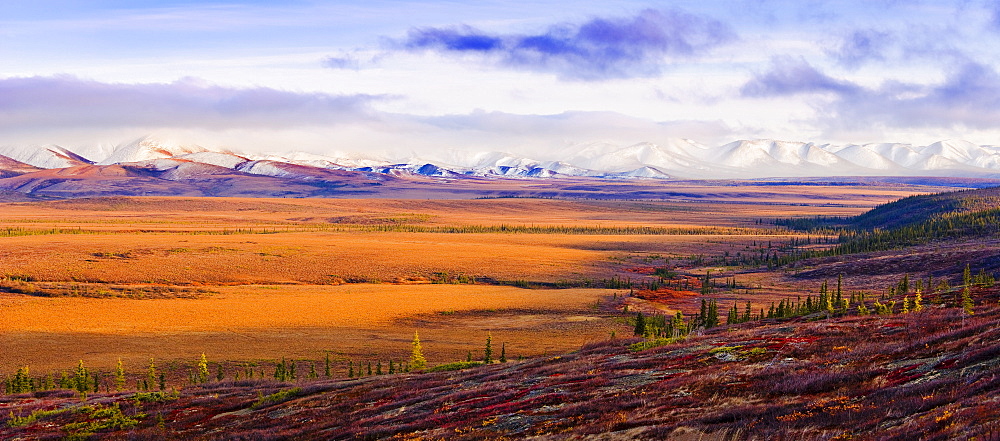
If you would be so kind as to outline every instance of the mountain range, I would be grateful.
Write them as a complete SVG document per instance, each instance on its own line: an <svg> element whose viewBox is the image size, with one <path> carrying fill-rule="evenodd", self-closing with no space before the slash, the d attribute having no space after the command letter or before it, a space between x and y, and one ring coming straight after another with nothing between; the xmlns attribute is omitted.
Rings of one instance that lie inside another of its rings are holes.
<svg viewBox="0 0 1000 441"><path fill-rule="evenodd" d="M623 146L607 143L592 143L565 148L543 160L504 152L444 151L432 157L387 158L363 153L337 152L328 156L299 152L280 154L259 154L166 140L151 135L104 149L73 149L55 145L0 145L0 190L29 193L43 189L49 194L88 192L87 185L135 187L131 194L163 194L156 189L167 182L198 186L200 192L209 187L219 195L235 196L255 179L272 178L283 181L289 194L298 194L297 185L335 187L342 191L399 180L426 178L569 178L746 179L778 177L881 176L920 176L1000 178L1000 146L979 145L954 139L923 146L899 143L842 145L766 140L742 140L712 148L687 139L675 139L659 144L645 143ZM175 188L167 194L188 194ZM94 195L108 189L92 188Z"/></svg>

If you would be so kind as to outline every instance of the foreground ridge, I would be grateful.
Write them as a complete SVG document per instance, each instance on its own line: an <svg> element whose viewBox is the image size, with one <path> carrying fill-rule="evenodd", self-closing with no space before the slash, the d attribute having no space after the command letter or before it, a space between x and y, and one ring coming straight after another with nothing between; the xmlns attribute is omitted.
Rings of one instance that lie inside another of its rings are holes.
<svg viewBox="0 0 1000 441"><path fill-rule="evenodd" d="M295 383L264 380L211 382L171 392L93 394L83 402L67 391L4 396L0 402L0 415L9 414L0 435L4 438L65 436L88 426L96 439L491 439L506 437L567 437L611 439L658 439L684 437L725 439L996 439L1000 434L1000 361L998 289L977 287L973 292L978 306L970 316L944 299L928 299L928 307L917 313L826 318L826 312L793 319L772 319L711 329L703 334L634 353L628 347L638 339L620 339L590 344L575 353L448 372L410 373L341 380L312 380Z"/></svg>

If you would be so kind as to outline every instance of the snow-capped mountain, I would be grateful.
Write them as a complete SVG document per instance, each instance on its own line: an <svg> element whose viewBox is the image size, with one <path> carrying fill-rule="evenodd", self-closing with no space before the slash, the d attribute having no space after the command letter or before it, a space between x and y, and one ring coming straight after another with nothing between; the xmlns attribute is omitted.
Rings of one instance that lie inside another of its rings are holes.
<svg viewBox="0 0 1000 441"><path fill-rule="evenodd" d="M0 154L20 162L44 169L61 168L92 164L93 162L65 148L55 145L28 145L18 146L9 145L5 146L0 146Z"/></svg>
<svg viewBox="0 0 1000 441"><path fill-rule="evenodd" d="M836 145L768 140L742 140L715 147L709 147L688 139L673 139L658 143L645 142L625 146L606 142L582 144L555 150L537 158L507 152L487 151L446 150L427 157L390 158L344 150L332 150L326 155L301 152L275 153L252 153L148 136L115 146L102 158L85 158L61 146L0 146L0 154L26 166L6 171L7 175L29 173L33 168L50 169L89 165L122 165L158 173L169 172L170 179L230 173L307 181L328 179L342 172L366 173L369 178L377 176L424 176L436 178L556 178L579 177L604 178L674 178L693 179L848 176L927 176L1000 178L1000 147L978 145L964 141L946 140L924 146L896 143Z"/></svg>
<svg viewBox="0 0 1000 441"><path fill-rule="evenodd" d="M110 155L97 163L101 165L106 165L137 162L169 158L183 155L209 151L205 148L194 144L187 144L175 141L170 141L148 136L117 146Z"/></svg>

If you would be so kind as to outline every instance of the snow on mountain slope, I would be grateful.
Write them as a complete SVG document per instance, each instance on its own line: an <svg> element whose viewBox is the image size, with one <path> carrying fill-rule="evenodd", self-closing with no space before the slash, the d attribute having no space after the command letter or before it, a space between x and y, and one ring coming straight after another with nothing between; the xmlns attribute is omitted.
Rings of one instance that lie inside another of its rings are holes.
<svg viewBox="0 0 1000 441"><path fill-rule="evenodd" d="M100 165L105 165L136 162L157 159L164 159L188 154L208 151L208 149L197 145L165 140L148 136L117 146L111 155L98 163Z"/></svg>
<svg viewBox="0 0 1000 441"><path fill-rule="evenodd" d="M109 152L98 165L124 164L178 180L203 175L241 173L301 180L345 179L348 174L376 180L390 176L420 175L443 178L481 177L526 178L584 177L722 179L823 176L921 176L988 177L1000 176L1000 147L976 145L965 141L947 140L924 146L896 143L838 145L758 139L737 141L717 147L709 147L687 139L667 139L657 143L643 142L624 146L606 142L579 144L548 152L539 151L539 159L501 151L444 150L427 157L413 157L397 161L362 152L332 151L323 154L299 152L258 154L235 152L229 149L204 147L194 143L153 136L148 136L110 148L89 146L87 151ZM94 164L69 149L53 145L29 146L0 146L0 154L10 158L8 165L0 156L0 169L24 166L27 173L35 168L63 168ZM10 177L22 172L11 169L4 174Z"/></svg>
<svg viewBox="0 0 1000 441"><path fill-rule="evenodd" d="M920 153L927 156L936 155L952 160L958 163L970 163L976 158L989 154L981 147L966 141L954 140L947 140L933 143L929 145L919 149Z"/></svg>
<svg viewBox="0 0 1000 441"><path fill-rule="evenodd" d="M56 168L61 168L92 164L93 162L65 148L54 145L26 145L24 146L0 146L0 154L20 162L45 169Z"/></svg>
<svg viewBox="0 0 1000 441"><path fill-rule="evenodd" d="M891 174L901 172L904 168L890 159L884 156L877 150L870 145L850 145L841 147L832 147L829 151L842 159L858 166L885 172Z"/></svg>
<svg viewBox="0 0 1000 441"><path fill-rule="evenodd" d="M266 160L291 163L315 167L346 170L365 167L375 167L391 165L391 161L378 156L365 153L356 153L335 151L325 155L321 155L304 152L292 152L283 154L271 153L260 155L248 155L248 159L259 160Z"/></svg>
<svg viewBox="0 0 1000 441"><path fill-rule="evenodd" d="M249 161L245 157L230 153L206 151L201 152L190 153L177 156L177 158L200 163L233 169L235 169L240 165Z"/></svg>

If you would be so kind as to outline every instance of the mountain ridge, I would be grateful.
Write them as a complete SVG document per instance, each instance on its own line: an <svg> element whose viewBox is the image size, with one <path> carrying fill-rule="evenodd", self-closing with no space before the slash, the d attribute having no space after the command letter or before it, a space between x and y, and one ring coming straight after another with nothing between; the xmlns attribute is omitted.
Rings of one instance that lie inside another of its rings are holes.
<svg viewBox="0 0 1000 441"><path fill-rule="evenodd" d="M576 178L618 179L746 179L857 176L980 178L1000 179L1000 147L955 140L945 140L922 146L900 143L881 143L838 145L765 139L739 140L714 148L686 139L672 139L662 143L641 142L625 146L604 142L574 145L538 158L508 152L448 150L433 155L393 158L338 149L330 155L291 151L284 153L256 153L207 146L151 135L108 148L89 150L103 152L103 157L87 158L70 148L56 145L0 146L0 155L10 160L1 164L0 181L32 174L51 179L49 170L91 166L101 167L124 166L131 170L146 170L145 176L175 181L198 180L210 176L230 175L234 178L257 176L312 183L351 179L375 183L407 176L420 176L438 179L541 179ZM11 190L40 187L0 182L0 188ZM62 178L80 173L70 171L61 174Z"/></svg>

